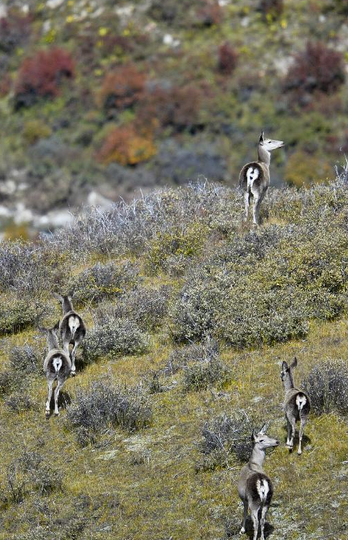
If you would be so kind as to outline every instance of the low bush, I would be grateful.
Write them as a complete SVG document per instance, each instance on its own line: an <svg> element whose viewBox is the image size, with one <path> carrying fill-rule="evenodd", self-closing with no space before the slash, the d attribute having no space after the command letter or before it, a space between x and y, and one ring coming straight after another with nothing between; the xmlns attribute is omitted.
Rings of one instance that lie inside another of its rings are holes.
<svg viewBox="0 0 348 540"><path fill-rule="evenodd" d="M17 346L11 349L9 356L10 363L12 370L18 370L22 373L30 373L37 372L41 367L41 359L39 353L30 346L27 345L23 346Z"/></svg>
<svg viewBox="0 0 348 540"><path fill-rule="evenodd" d="M98 160L105 165L116 162L124 166L133 166L148 161L157 153L157 149L154 143L153 137L150 132L140 132L132 125L124 125L126 126L116 127L111 130L103 142L101 147L97 155Z"/></svg>
<svg viewBox="0 0 348 540"><path fill-rule="evenodd" d="M145 264L147 272L151 274L155 274L162 270L172 275L178 275L182 274L189 261L200 253L203 247L207 232L206 228L200 222L194 223L185 230L179 229L165 233L159 234L157 239L150 244L148 252L145 257Z"/></svg>
<svg viewBox="0 0 348 540"><path fill-rule="evenodd" d="M137 122L142 126L154 129L158 126L164 128L169 127L175 132L180 133L184 131L194 132L199 126L199 114L202 97L200 90L195 86L190 85L182 87L173 87L169 89L165 89L156 87L149 89L139 104L137 111Z"/></svg>
<svg viewBox="0 0 348 540"><path fill-rule="evenodd" d="M281 16L284 8L284 0L260 0L259 7L258 5L258 10L261 12L264 19L270 22L275 19Z"/></svg>
<svg viewBox="0 0 348 540"><path fill-rule="evenodd" d="M97 325L94 329L89 332L82 343L83 358L83 362L87 364L103 356L110 359L125 355L137 355L145 352L148 345L148 336L138 326L135 322L128 319L123 319L111 318L104 321L102 325Z"/></svg>
<svg viewBox="0 0 348 540"><path fill-rule="evenodd" d="M236 457L239 461L247 462L251 454L252 448L252 432L255 427L254 420L244 411L234 412L231 416L223 414L206 423L202 432L203 439L200 445L200 450L203 455L203 459L195 465L197 470L213 470L217 468L228 467Z"/></svg>
<svg viewBox="0 0 348 540"><path fill-rule="evenodd" d="M0 309L0 335L16 333L34 324L38 316L38 312L35 306L33 306L24 300L13 300L10 305L1 304Z"/></svg>
<svg viewBox="0 0 348 540"><path fill-rule="evenodd" d="M237 65L238 55L236 51L233 47L228 41L219 46L218 53L218 71L224 75L231 75L234 71Z"/></svg>
<svg viewBox="0 0 348 540"><path fill-rule="evenodd" d="M5 399L5 403L8 408L13 412L19 413L27 411L33 408L34 404L30 396L24 392L24 389L12 394Z"/></svg>
<svg viewBox="0 0 348 540"><path fill-rule="evenodd" d="M106 264L98 263L93 266L74 276L69 280L66 286L67 291L72 291L76 304L84 304L88 302L99 302L106 298L114 298L124 293L127 288L130 288L136 284L138 280L138 269L136 265L127 261L121 264L110 262Z"/></svg>
<svg viewBox="0 0 348 540"><path fill-rule="evenodd" d="M294 63L290 68L284 82L284 89L292 94L292 100L294 104L299 104L306 107L311 101L311 95L317 92L325 93L329 94L335 92L345 82L345 76L342 53L334 50L319 42L317 43L308 42L305 50L295 56Z"/></svg>
<svg viewBox="0 0 348 540"><path fill-rule="evenodd" d="M39 453L35 452L25 452L11 462L7 470L7 485L5 489L5 498L12 502L21 503L24 499L26 495L34 491L41 496L48 495L54 491L62 489L62 476L60 472L51 467Z"/></svg>
<svg viewBox="0 0 348 540"><path fill-rule="evenodd" d="M143 93L146 79L145 74L141 73L132 63L121 67L113 72L107 73L102 83L102 85L97 97L97 102L106 112L109 116L115 110L122 110L133 107L136 102L138 102Z"/></svg>
<svg viewBox="0 0 348 540"><path fill-rule="evenodd" d="M6 17L0 17L0 51L7 53L11 53L18 47L22 47L30 40L32 17L28 15L21 14L12 9Z"/></svg>
<svg viewBox="0 0 348 540"><path fill-rule="evenodd" d="M117 318L133 320L142 330L147 331L154 330L162 324L167 314L170 289L167 285L157 289L147 288L139 286L134 289L120 296L116 304L110 304L100 305L95 314L97 323L102 326L104 322L108 322L111 319L117 319Z"/></svg>
<svg viewBox="0 0 348 540"><path fill-rule="evenodd" d="M55 48L45 51L38 51L34 56L26 58L21 65L15 87L15 110L19 110L23 107L28 107L36 103L38 98L53 98L59 95L60 87L64 79L72 79L75 74L75 69L74 62L70 54L62 48Z"/></svg>
<svg viewBox="0 0 348 540"><path fill-rule="evenodd" d="M313 368L307 377L302 381L302 388L309 394L312 408L317 414L329 413L335 411L344 414L348 414L348 367L345 361L341 360L329 360Z"/></svg>
<svg viewBox="0 0 348 540"><path fill-rule="evenodd" d="M68 423L77 433L78 440L82 446L94 441L99 433L111 426L121 427L127 431L133 432L146 427L150 424L152 417L151 407L145 395L137 388L127 390L119 388L103 381L96 381L88 391L79 391L72 405L67 408L67 417Z"/></svg>
<svg viewBox="0 0 348 540"><path fill-rule="evenodd" d="M205 343L197 344L192 344L174 349L171 353L164 369L165 374L172 375L185 368L191 363L208 362L218 358L219 350L217 341L209 340Z"/></svg>
<svg viewBox="0 0 348 540"><path fill-rule="evenodd" d="M214 358L209 360L185 367L183 373L183 387L185 392L205 390L212 386L221 386L231 378L231 369L219 360Z"/></svg>

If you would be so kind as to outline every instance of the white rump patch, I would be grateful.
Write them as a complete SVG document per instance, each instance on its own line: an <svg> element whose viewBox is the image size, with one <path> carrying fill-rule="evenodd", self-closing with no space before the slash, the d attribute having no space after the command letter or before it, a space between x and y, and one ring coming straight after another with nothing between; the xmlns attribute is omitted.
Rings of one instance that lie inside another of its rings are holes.
<svg viewBox="0 0 348 540"><path fill-rule="evenodd" d="M269 487L268 482L264 479L261 480L259 479L256 484L257 491L259 495L262 502L265 502L267 498L267 496L269 492Z"/></svg>
<svg viewBox="0 0 348 540"><path fill-rule="evenodd" d="M307 403L307 400L305 396L303 395L297 395L296 398L296 404L299 410L301 411L306 403Z"/></svg>
<svg viewBox="0 0 348 540"><path fill-rule="evenodd" d="M78 317L76 316L70 316L68 322L69 327L72 334L72 337L74 337L76 331L79 327L80 325L80 321Z"/></svg>
<svg viewBox="0 0 348 540"><path fill-rule="evenodd" d="M249 167L246 174L247 178L247 190L249 191L252 187L253 183L259 176L259 169L256 167Z"/></svg>
<svg viewBox="0 0 348 540"><path fill-rule="evenodd" d="M61 368L63 363L61 358L59 357L55 357L52 362L54 369L57 374Z"/></svg>

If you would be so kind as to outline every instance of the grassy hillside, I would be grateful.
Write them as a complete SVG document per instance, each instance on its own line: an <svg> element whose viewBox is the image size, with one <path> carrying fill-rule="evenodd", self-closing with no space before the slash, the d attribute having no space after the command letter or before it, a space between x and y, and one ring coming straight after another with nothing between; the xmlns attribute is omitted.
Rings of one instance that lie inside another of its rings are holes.
<svg viewBox="0 0 348 540"><path fill-rule="evenodd" d="M265 468L274 482L275 494L269 517L271 537L287 539L347 539L348 440L347 291L348 276L347 187L339 178L333 184L299 190L271 190L263 207L263 225L256 230L242 221L242 196L229 189L207 184L157 192L128 206L119 204L110 213L78 218L71 229L35 243L4 243L0 245L1 331L0 422L2 427L0 477L0 538L5 540L126 539L224 539L237 537L243 512L236 491L237 477L250 448L251 428L269 420L269 432L283 441L281 446L267 456ZM87 320L88 336L78 351L77 376L68 380L62 396L60 417L45 420L46 382L41 370L46 346L43 338L35 329L38 322L54 325L61 311L51 293L57 290L75 292L75 305ZM294 380L305 385L315 406L307 427L303 455L290 454L284 446L286 435L282 409L281 360L290 361L295 354L300 362Z"/></svg>
<svg viewBox="0 0 348 540"><path fill-rule="evenodd" d="M0 10L0 109L3 127L0 150L0 203L12 208L22 201L35 214L83 204L92 190L116 200L120 195L129 200L142 189L145 194L156 187L185 184L201 175L213 181L235 185L241 165L255 156L255 145L260 130L265 129L272 137L286 140L286 149L273 157L272 183L277 186L289 182L296 185L326 180L331 174L333 165L347 149L347 86L345 81L347 68L347 6L345 0L323 0L312 2L301 0L181 0L122 1L60 0L23 2L19 0ZM2 208L0 226L6 226L7 217Z"/></svg>

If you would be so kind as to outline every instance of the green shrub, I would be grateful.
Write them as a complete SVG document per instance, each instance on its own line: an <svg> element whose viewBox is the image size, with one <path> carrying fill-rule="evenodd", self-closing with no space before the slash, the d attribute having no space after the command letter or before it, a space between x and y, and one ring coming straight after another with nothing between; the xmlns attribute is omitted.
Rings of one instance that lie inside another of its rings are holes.
<svg viewBox="0 0 348 540"><path fill-rule="evenodd" d="M106 355L109 359L125 355L134 355L143 353L147 349L148 343L148 336L142 332L135 322L127 319L110 319L103 324L96 327L88 333L82 344L83 356L83 361L88 364L101 357Z"/></svg>
<svg viewBox="0 0 348 540"><path fill-rule="evenodd" d="M92 267L73 277L69 282L66 288L74 293L74 299L77 304L83 304L87 302L98 302L106 298L112 298L118 296L124 292L128 287L132 287L138 280L138 271L136 265L128 262L119 265L113 262L105 264L98 263Z"/></svg>
<svg viewBox="0 0 348 540"><path fill-rule="evenodd" d="M86 391L79 391L72 405L67 408L67 416L68 424L76 431L79 442L83 446L96 440L96 435L109 426L118 426L127 431L132 432L144 428L150 424L152 417L151 407L143 393L137 388L127 390L118 388L108 382L98 381L93 383L90 389Z"/></svg>
<svg viewBox="0 0 348 540"><path fill-rule="evenodd" d="M255 423L245 411L241 410L230 415L223 414L218 416L206 423L202 431L203 440L200 445L200 450L203 455L203 459L196 464L196 470L212 470L229 466L235 458L243 462L247 462L251 454L252 448L251 434L255 427Z"/></svg>
<svg viewBox="0 0 348 540"><path fill-rule="evenodd" d="M133 320L142 330L147 331L155 329L162 324L167 314L170 289L167 285L158 289L148 288L138 286L134 289L120 296L116 304L101 304L96 311L96 319L99 325L102 325L104 321L120 318L127 318Z"/></svg>
<svg viewBox="0 0 348 540"><path fill-rule="evenodd" d="M183 374L183 387L185 392L204 390L212 386L221 386L231 378L231 371L226 365L217 359L213 358L213 359L186 367Z"/></svg>
<svg viewBox="0 0 348 540"><path fill-rule="evenodd" d="M157 234L158 238L150 244L148 252L145 257L145 263L147 271L151 274L155 274L159 271L162 270L172 275L180 275L184 270L190 260L201 252L206 236L206 229L201 223L195 223L186 230L176 230Z"/></svg>
<svg viewBox="0 0 348 540"><path fill-rule="evenodd" d="M302 384L303 389L309 393L312 409L318 414L328 413L336 411L346 415L348 412L348 367L346 362L342 360L329 360L313 368L309 374L304 380Z"/></svg>
<svg viewBox="0 0 348 540"><path fill-rule="evenodd" d="M13 300L10 305L2 303L0 307L0 335L16 333L34 324L37 319L38 314L36 309L27 301L21 300Z"/></svg>

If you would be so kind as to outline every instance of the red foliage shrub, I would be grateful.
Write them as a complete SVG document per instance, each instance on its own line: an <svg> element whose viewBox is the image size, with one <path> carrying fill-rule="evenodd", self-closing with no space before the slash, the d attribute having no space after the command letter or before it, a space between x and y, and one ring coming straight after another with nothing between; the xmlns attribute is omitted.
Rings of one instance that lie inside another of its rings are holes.
<svg viewBox="0 0 348 540"><path fill-rule="evenodd" d="M116 71L107 74L103 80L102 87L99 93L98 98L99 105L103 107L107 113L114 109L120 109L120 110L132 107L137 102L138 102L143 93L146 78L144 74L139 72L134 65L130 64L120 68Z"/></svg>
<svg viewBox="0 0 348 540"><path fill-rule="evenodd" d="M27 15L24 15L13 12L6 17L0 19L0 50L10 54L15 48L22 45L28 41L31 31L31 17Z"/></svg>
<svg viewBox="0 0 348 540"><path fill-rule="evenodd" d="M12 83L10 75L7 73L5 74L0 76L0 97L4 97L5 96L10 92Z"/></svg>
<svg viewBox="0 0 348 540"><path fill-rule="evenodd" d="M200 107L201 95L200 90L192 86L186 86L181 88L175 87L169 89L155 88L147 93L146 97L142 100L138 115L138 121L145 126L150 125L153 127L159 126L164 127L172 127L175 131L180 132L186 130L192 130L198 122L198 115Z"/></svg>
<svg viewBox="0 0 348 540"><path fill-rule="evenodd" d="M26 58L21 65L15 87L15 108L17 110L24 106L29 106L36 102L38 97L51 98L57 96L63 79L69 79L75 76L75 69L73 60L70 54L62 49L58 48L52 48L51 50L38 52L32 57Z"/></svg>
<svg viewBox="0 0 348 540"><path fill-rule="evenodd" d="M336 91L343 83L345 79L344 67L342 54L327 47L321 43L313 43L309 42L303 52L297 54L293 65L289 70L284 82L284 90L290 92L292 101L296 102L302 106L307 106L311 101L311 95L320 92L330 94Z"/></svg>
<svg viewBox="0 0 348 540"><path fill-rule="evenodd" d="M284 6L284 4L283 0L260 0L259 6L259 10L262 14L265 19L269 19L269 18L273 19L277 18L282 14Z"/></svg>
<svg viewBox="0 0 348 540"><path fill-rule="evenodd" d="M196 15L197 19L196 24L203 26L209 27L211 26L220 24L222 19L222 11L218 1L214 0L206 0L201 7L197 10Z"/></svg>
<svg viewBox="0 0 348 540"><path fill-rule="evenodd" d="M134 165L148 160L156 154L156 148L153 142L152 134L148 133L138 133L133 125L114 128L107 136L97 156L98 160L105 164L116 162L124 166L129 165Z"/></svg>
<svg viewBox="0 0 348 540"><path fill-rule="evenodd" d="M230 43L226 42L219 46L218 55L218 66L219 72L225 75L231 75L236 67L238 58L238 54L237 53Z"/></svg>

